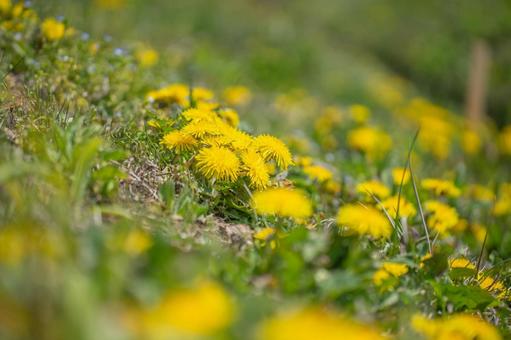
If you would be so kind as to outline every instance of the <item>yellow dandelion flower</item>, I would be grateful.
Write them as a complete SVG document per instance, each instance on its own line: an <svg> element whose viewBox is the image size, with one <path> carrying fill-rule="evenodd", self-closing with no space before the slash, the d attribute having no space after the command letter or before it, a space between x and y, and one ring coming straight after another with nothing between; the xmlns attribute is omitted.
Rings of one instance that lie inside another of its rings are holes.
<svg viewBox="0 0 511 340"><path fill-rule="evenodd" d="M396 277L400 277L408 272L408 267L407 265L402 263L388 262L384 262L382 266L382 268L388 272L392 275Z"/></svg>
<svg viewBox="0 0 511 340"><path fill-rule="evenodd" d="M199 122L208 121L213 121L218 118L218 117L215 112L207 110L199 109L195 108L191 108L182 112L182 115L186 120L191 121Z"/></svg>
<svg viewBox="0 0 511 340"><path fill-rule="evenodd" d="M232 299L220 285L212 281L200 281L191 287L179 289L171 291L165 296L153 307L143 312L139 320L142 324L142 331L147 337L142 338L165 338L170 335L186 337L195 336L210 336L220 331L230 325L234 319L236 307Z"/></svg>
<svg viewBox="0 0 511 340"><path fill-rule="evenodd" d="M65 25L61 22L60 22L53 18L46 18L41 24L41 31L44 37L49 41L55 41L59 40L64 36L65 30Z"/></svg>
<svg viewBox="0 0 511 340"><path fill-rule="evenodd" d="M472 184L466 188L465 194L470 197L482 202L491 202L495 199L495 194L492 190L485 186L477 184Z"/></svg>
<svg viewBox="0 0 511 340"><path fill-rule="evenodd" d="M304 167L309 166L313 164L313 158L308 156L296 156L295 159L294 163L298 166L300 166Z"/></svg>
<svg viewBox="0 0 511 340"><path fill-rule="evenodd" d="M224 109L219 111L219 116L228 124L233 127L237 127L239 124L239 118L238 114L235 110L231 109Z"/></svg>
<svg viewBox="0 0 511 340"><path fill-rule="evenodd" d="M384 157L392 147L392 140L390 136L376 128L368 127L361 127L352 130L348 133L347 138L348 145L353 149L360 151L367 155L370 158L377 158Z"/></svg>
<svg viewBox="0 0 511 340"><path fill-rule="evenodd" d="M462 139L462 147L465 153L469 155L474 155L480 152L482 145L482 143L481 138L477 132L473 130L468 129L463 132Z"/></svg>
<svg viewBox="0 0 511 340"><path fill-rule="evenodd" d="M441 202L432 200L424 202L425 210L432 214L428 217L428 226L434 230L442 235L445 234L456 226L459 220L458 214L455 208L449 206Z"/></svg>
<svg viewBox="0 0 511 340"><path fill-rule="evenodd" d="M502 153L507 155L511 155L511 125L507 125L509 126L504 127L500 133L499 135L499 139L498 140L500 149Z"/></svg>
<svg viewBox="0 0 511 340"><path fill-rule="evenodd" d="M368 198L372 200L372 195L373 195L379 198L387 198L390 194L390 190L381 182L377 180L373 180L369 181L363 182L357 184L356 189L357 192L364 195Z"/></svg>
<svg viewBox="0 0 511 340"><path fill-rule="evenodd" d="M471 269L475 269L475 265L467 259L463 257L459 257L450 260L449 265L451 269L458 268L464 268Z"/></svg>
<svg viewBox="0 0 511 340"><path fill-rule="evenodd" d="M199 170L206 178L222 180L234 182L239 177L240 163L238 157L229 149L222 147L212 146L200 150L196 157L196 164Z"/></svg>
<svg viewBox="0 0 511 340"><path fill-rule="evenodd" d="M250 90L244 86L231 86L233 87L228 87L224 90L223 94L223 98L225 102L229 105L234 106L241 106L245 105L249 103L252 97Z"/></svg>
<svg viewBox="0 0 511 340"><path fill-rule="evenodd" d="M286 145L282 141L275 137L268 135L260 135L254 139L254 145L263 156L267 160L274 160L279 167L283 169L287 169L292 163L292 157L290 152Z"/></svg>
<svg viewBox="0 0 511 340"><path fill-rule="evenodd" d="M308 165L303 168L304 173L310 178L319 182L320 183L322 183L332 179L333 175L331 171L325 167L320 165Z"/></svg>
<svg viewBox="0 0 511 340"><path fill-rule="evenodd" d="M241 154L242 166L243 173L248 177L251 186L257 189L264 189L268 184L270 177L265 164L264 160L256 151L252 149L248 149L247 151Z"/></svg>
<svg viewBox="0 0 511 340"><path fill-rule="evenodd" d="M509 300L510 296L510 290L505 286L503 282L492 277L485 273L479 273L478 277L479 287L493 294L498 298L502 300Z"/></svg>
<svg viewBox="0 0 511 340"><path fill-rule="evenodd" d="M319 307L308 307L303 309L285 311L265 321L260 325L258 330L257 339L264 340L307 340L311 339L334 340L356 340L360 339L369 340L381 340L385 339L377 330L368 325L364 325L350 319L334 311Z"/></svg>
<svg viewBox="0 0 511 340"><path fill-rule="evenodd" d="M274 235L275 235L275 229L270 227L266 227L258 231L254 234L254 238L261 241L266 241Z"/></svg>
<svg viewBox="0 0 511 340"><path fill-rule="evenodd" d="M330 193L335 194L339 193L341 190L341 184L338 182L334 180L328 180L324 183L324 187L326 191Z"/></svg>
<svg viewBox="0 0 511 340"><path fill-rule="evenodd" d="M461 190L455 186L453 182L451 181L432 178L428 178L421 181L421 186L426 190L432 191L435 195L439 196L444 195L455 198L461 195Z"/></svg>
<svg viewBox="0 0 511 340"><path fill-rule="evenodd" d="M404 168L398 167L397 167L392 170L392 174L393 182L396 185L401 185L401 180L403 185L406 185L409 181L411 177L409 170Z"/></svg>
<svg viewBox="0 0 511 340"><path fill-rule="evenodd" d="M175 151L179 153L190 151L194 149L198 144L198 142L193 136L182 131L173 131L163 136L161 143L169 149Z"/></svg>
<svg viewBox="0 0 511 340"><path fill-rule="evenodd" d="M137 50L135 53L135 57L139 64L143 67L150 67L154 65L158 62L159 56L158 52L155 50L151 48L144 48Z"/></svg>
<svg viewBox="0 0 511 340"><path fill-rule="evenodd" d="M350 105L349 110L350 116L352 120L359 124L365 124L368 120L370 116L370 112L369 108L363 105L356 104L351 106Z"/></svg>
<svg viewBox="0 0 511 340"><path fill-rule="evenodd" d="M393 262L384 262L379 270L373 274L373 282L376 286L380 286L391 277L397 278L403 276L408 272L408 267L406 264Z"/></svg>
<svg viewBox="0 0 511 340"><path fill-rule="evenodd" d="M149 248L150 248L152 244L152 240L150 236L146 232L139 230L134 230L129 232L124 241L122 247L123 250L130 255L136 256L144 252Z"/></svg>
<svg viewBox="0 0 511 340"><path fill-rule="evenodd" d="M338 226L349 228L347 229L361 235L369 235L375 238L379 238L383 237L386 238L390 237L392 230L391 225L386 217L378 210L376 208L363 206L359 204L348 204L341 207L338 212L337 219Z"/></svg>
<svg viewBox="0 0 511 340"><path fill-rule="evenodd" d="M187 85L181 84L173 84L154 91L150 91L147 95L148 100L166 104L177 104L181 106L185 107L189 105L189 89Z"/></svg>
<svg viewBox="0 0 511 340"><path fill-rule="evenodd" d="M253 138L248 134L233 127L225 123L221 122L217 124L218 130L225 139L227 140L234 150L241 151L245 150L251 146L253 142Z"/></svg>
<svg viewBox="0 0 511 340"><path fill-rule="evenodd" d="M439 319L429 319L424 316L416 314L412 317L411 322L412 328L419 333L420 333L430 340L448 339L471 340L475 339L484 340L500 340L502 339L497 329L492 325L483 320L478 316L466 314L458 314L452 315Z"/></svg>
<svg viewBox="0 0 511 340"><path fill-rule="evenodd" d="M274 215L293 218L297 221L300 221L309 217L312 215L312 205L309 199L300 190L285 188L275 188L264 191L257 192L253 195L252 204L253 207L258 214L265 215Z"/></svg>
<svg viewBox="0 0 511 340"><path fill-rule="evenodd" d="M196 88L192 88L192 91L191 96L195 102L205 102L214 99L214 93L210 90L206 88L202 87L194 87Z"/></svg>
<svg viewBox="0 0 511 340"><path fill-rule="evenodd" d="M406 218L415 216L416 212L415 207L402 196L401 196L399 200L399 216ZM391 217L395 218L397 214L398 202L398 195L387 198L380 203L385 209Z"/></svg>
<svg viewBox="0 0 511 340"><path fill-rule="evenodd" d="M205 138L207 136L219 136L222 134L219 130L218 124L213 121L192 121L181 129L182 131L187 134L191 135L199 139Z"/></svg>
<svg viewBox="0 0 511 340"><path fill-rule="evenodd" d="M0 0L0 13L8 13L12 5L11 0Z"/></svg>

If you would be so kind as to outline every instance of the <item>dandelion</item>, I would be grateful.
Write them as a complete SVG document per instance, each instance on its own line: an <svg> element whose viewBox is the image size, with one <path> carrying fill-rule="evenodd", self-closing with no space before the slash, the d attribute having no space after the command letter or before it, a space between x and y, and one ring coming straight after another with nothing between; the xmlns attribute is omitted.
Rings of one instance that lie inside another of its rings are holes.
<svg viewBox="0 0 511 340"><path fill-rule="evenodd" d="M269 179L269 174L266 167L264 160L256 151L252 149L248 149L247 151L241 154L242 166L243 173L248 177L251 186L257 189L264 189L268 185Z"/></svg>
<svg viewBox="0 0 511 340"><path fill-rule="evenodd" d="M0 13L8 13L12 5L11 0L0 0Z"/></svg>
<svg viewBox="0 0 511 340"><path fill-rule="evenodd" d="M464 257L460 257L450 260L449 265L449 266L451 269L460 268L475 269L475 265Z"/></svg>
<svg viewBox="0 0 511 340"><path fill-rule="evenodd" d="M65 30L65 25L61 22L60 22L53 18L47 18L42 22L41 27L41 31L44 37L49 41L55 41L59 40L64 36Z"/></svg>
<svg viewBox="0 0 511 340"><path fill-rule="evenodd" d="M408 272L408 267L406 264L393 262L384 262L379 270L373 274L373 283L377 286L381 286L387 281L391 278L396 278L400 277L404 275Z"/></svg>
<svg viewBox="0 0 511 340"><path fill-rule="evenodd" d="M431 340L444 339L448 339L471 340L475 339L484 340L500 340L502 339L496 328L479 317L474 315L464 314L457 314L439 319L429 319L421 315L417 314L411 317L411 324L413 329L427 338Z"/></svg>
<svg viewBox="0 0 511 340"><path fill-rule="evenodd" d="M250 90L244 86L231 86L233 87L228 87L224 90L223 94L223 98L225 102L229 105L236 106L241 106L245 105L249 103L252 97Z"/></svg>
<svg viewBox="0 0 511 340"><path fill-rule="evenodd" d="M207 147L200 150L196 157L196 164L198 169L206 178L222 180L233 182L237 179L239 175L240 163L238 158L229 148L213 146L211 147Z"/></svg>
<svg viewBox="0 0 511 340"><path fill-rule="evenodd" d="M207 110L194 108L190 108L182 112L182 115L186 120L191 121L199 122L208 121L213 121L219 117L214 112Z"/></svg>
<svg viewBox="0 0 511 340"><path fill-rule="evenodd" d="M397 168L392 169L392 175L393 183L398 186L402 184L404 185L408 183L411 177L410 173L407 169L399 167L395 167Z"/></svg>
<svg viewBox="0 0 511 340"><path fill-rule="evenodd" d="M143 67L150 67L154 65L158 62L159 56L158 52L155 50L151 48L144 48L137 51L136 50L135 56L139 64Z"/></svg>
<svg viewBox="0 0 511 340"><path fill-rule="evenodd" d="M481 150L482 144L481 138L480 137L478 133L473 130L468 129L463 132L462 139L462 147L465 153L469 155L473 155L477 154Z"/></svg>
<svg viewBox="0 0 511 340"><path fill-rule="evenodd" d="M274 235L275 235L275 228L267 227L260 230L254 234L254 238L261 241L266 241Z"/></svg>
<svg viewBox="0 0 511 340"><path fill-rule="evenodd" d="M275 215L283 217L289 217L298 222L311 216L312 214L312 206L310 201L302 192L295 189L283 188L276 188L258 192L253 195L252 204L253 207L258 214L265 215Z"/></svg>
<svg viewBox="0 0 511 340"><path fill-rule="evenodd" d="M450 230L454 228L457 224L459 220L458 214L455 208L449 206L441 202L437 201L430 200L425 202L424 205L426 210L432 214L428 218L428 226L442 235L446 234Z"/></svg>
<svg viewBox="0 0 511 340"><path fill-rule="evenodd" d="M366 195L367 198L372 199L372 195L373 195L379 198L387 198L390 194L390 190L381 182L377 180L368 181L359 183L356 187L356 191L361 194Z"/></svg>
<svg viewBox="0 0 511 340"><path fill-rule="evenodd" d="M382 207L395 219L397 214L398 208L398 200L399 202L399 216L407 218L415 216L416 210L414 206L403 197L398 198L398 196L393 196L386 199L381 202Z"/></svg>
<svg viewBox="0 0 511 340"><path fill-rule="evenodd" d="M161 143L169 149L174 151L180 153L191 151L198 145L198 142L193 136L182 131L173 131L163 136Z"/></svg>
<svg viewBox="0 0 511 340"><path fill-rule="evenodd" d="M281 141L275 137L268 135L262 135L254 138L254 145L267 161L274 160L279 167L283 169L287 169L292 163L292 157L290 152L286 145Z"/></svg>
<svg viewBox="0 0 511 340"><path fill-rule="evenodd" d="M482 185L476 184L472 184L466 188L465 194L470 197L478 201L482 202L486 202L488 203L493 201L495 197L495 195L493 191L487 187Z"/></svg>
<svg viewBox="0 0 511 340"><path fill-rule="evenodd" d="M181 84L173 84L154 91L150 91L147 95L148 100L157 102L165 104L177 104L181 106L185 107L189 105L189 89L187 85Z"/></svg>
<svg viewBox="0 0 511 340"><path fill-rule="evenodd" d="M169 292L153 307L147 310L143 311L139 320L142 324L143 333L149 338L166 338L171 334L179 338L178 333L182 337L200 337L210 336L224 329L232 323L235 315L235 305L232 299L220 285L212 281L206 281L196 282L192 287L174 290Z"/></svg>
<svg viewBox="0 0 511 340"><path fill-rule="evenodd" d="M365 124L368 120L370 116L370 112L369 108L363 105L357 104L350 106L349 109L350 116L352 120L359 124Z"/></svg>
<svg viewBox="0 0 511 340"><path fill-rule="evenodd" d="M219 116L228 124L233 127L237 127L239 124L239 118L238 114L235 110L229 109L224 109L219 111Z"/></svg>
<svg viewBox="0 0 511 340"><path fill-rule="evenodd" d="M320 165L308 165L303 168L304 173L310 178L317 181L321 183L328 181L332 179L333 175L331 171L325 167Z"/></svg>
<svg viewBox="0 0 511 340"><path fill-rule="evenodd" d="M376 208L363 206L358 204L346 204L339 209L337 217L337 222L339 226L348 228L349 231L352 231L360 235L369 235L375 238L386 238L390 237L392 230L391 225L386 217L379 211Z"/></svg>
<svg viewBox="0 0 511 340"><path fill-rule="evenodd" d="M498 139L499 147L502 153L503 154L507 155L511 155L511 125L507 125L509 126L504 127L500 133Z"/></svg>
<svg viewBox="0 0 511 340"><path fill-rule="evenodd" d="M461 195L460 189L455 186L453 182L447 180L443 180L432 178L428 178L421 181L421 185L425 190L429 190L433 192L438 196L444 195L455 198Z"/></svg>
<svg viewBox="0 0 511 340"><path fill-rule="evenodd" d="M202 87L196 87L191 90L192 91L191 96L195 102L204 102L212 100L214 97L214 93L210 90L206 88Z"/></svg>
<svg viewBox="0 0 511 340"><path fill-rule="evenodd" d="M127 254L135 256L140 254L144 252L151 247L152 243L151 237L147 233L140 230L134 230L129 232L127 236L123 243L122 248Z"/></svg>
<svg viewBox="0 0 511 340"><path fill-rule="evenodd" d="M328 309L319 307L309 307L302 309L285 311L262 323L259 327L257 339L266 340L305 340L314 339L337 340L356 340L360 339L371 340L383 340L384 338L379 332L368 325L364 325L349 319L342 315Z"/></svg>
<svg viewBox="0 0 511 340"><path fill-rule="evenodd" d="M361 127L350 131L347 136L348 144L351 148L362 152L372 159L377 158L384 157L391 148L392 146L392 139L385 133L375 128L369 127Z"/></svg>

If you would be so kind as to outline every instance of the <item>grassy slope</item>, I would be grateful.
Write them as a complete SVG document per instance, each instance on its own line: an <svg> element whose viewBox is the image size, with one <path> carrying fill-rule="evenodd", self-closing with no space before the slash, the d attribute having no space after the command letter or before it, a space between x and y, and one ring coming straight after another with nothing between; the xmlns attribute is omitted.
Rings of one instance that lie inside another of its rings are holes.
<svg viewBox="0 0 511 340"><path fill-rule="evenodd" d="M1 90L0 219L6 232L0 241L3 246L0 317L9 312L6 330L40 338L67 338L71 334L90 338L124 336L116 319L125 303L149 304L166 290L192 280L198 275L209 275L223 282L239 299L239 319L225 335L239 338L253 329L253 322L280 304L309 301L334 304L368 321L378 320L382 328L409 336L406 316L412 308L426 312L446 306L429 304L435 294L425 278L451 284L445 272L416 273L404 281L402 289L382 295L370 284L375 258L397 259L413 265L426 246L424 240L401 253L396 242L386 245L339 236L336 229L326 227L341 201L352 200L355 195L350 188L342 197L324 198L317 184L306 182L302 173L291 174L293 180L313 197L318 213L312 220L319 226L311 232L302 226L296 227L281 241L277 250L254 244L251 233L261 222L230 206L228 201L213 201L190 169L174 161L174 156L160 147L160 136L147 126L147 120L158 116L159 112L143 100L147 91L173 81L193 81L218 89L242 79L256 87L254 102L241 113L245 126L259 132L272 132L283 136L310 119L308 108L319 111L321 106L299 101L301 117L288 120L272 103L273 91L311 81L328 98L343 98L349 103L372 96L365 88L366 80L351 81L382 70L349 57L342 59L365 75L354 72L349 79L328 75L333 67L346 67L335 48L323 50L325 63L313 63L310 69L299 60L283 71L279 69L296 50L295 40L275 53L272 60L264 60L265 52L255 56L241 52L230 64L232 48L208 46L206 35L188 60L187 50L179 63L172 57L184 47L170 48L156 67L148 70L140 67L133 56L133 48L119 49L116 39L91 40L78 34L53 43L42 41L36 21L24 27L21 36L2 30L2 44L4 85ZM377 165L343 148L327 153L317 145L309 152L327 160L342 174L344 185L349 188L358 181L376 176L388 179L391 166L404 165L406 152L414 129L399 125L385 109L370 99L377 121L394 128L395 145L390 157ZM444 174L449 168L463 185L475 179L502 181L496 173L506 174L506 164L494 159L464 161L460 154L455 154L440 164L425 157L416 171L423 177ZM473 207L461 201L454 202L467 217L478 219L496 230L489 245L495 264L510 253L508 235L500 227L505 219L494 222L488 218L488 207ZM439 245L441 256L463 252L468 243L470 257L476 257L480 248L471 235L464 235L461 241ZM140 253L125 240L132 232L141 230L151 235L151 248ZM500 318L499 326L504 330L508 311L506 305L492 300L498 307L486 311ZM481 306L466 307L467 302L452 292L456 310L477 311ZM298 50L313 51L312 60L324 45L309 46L305 43ZM260 78L260 69L280 71ZM408 187L405 194L412 200L413 192ZM305 135L312 134L311 128L303 128ZM304 68L309 72L303 76L298 73ZM336 94L337 84L345 84ZM97 51L90 46L99 42ZM253 52L262 47L256 43Z"/></svg>

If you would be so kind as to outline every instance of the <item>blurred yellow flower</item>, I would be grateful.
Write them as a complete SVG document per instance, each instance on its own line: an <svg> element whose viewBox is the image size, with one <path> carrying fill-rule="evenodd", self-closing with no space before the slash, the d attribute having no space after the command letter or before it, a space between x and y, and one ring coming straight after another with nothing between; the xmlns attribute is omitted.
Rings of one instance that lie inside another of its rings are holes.
<svg viewBox="0 0 511 340"><path fill-rule="evenodd" d="M409 170L401 167L397 167L393 169L392 170L392 175L393 183L398 186L402 184L405 185L408 183L411 177Z"/></svg>
<svg viewBox="0 0 511 340"><path fill-rule="evenodd" d="M265 215L275 215L285 217L289 217L299 222L311 216L312 214L312 205L309 199L299 190L287 188L275 188L264 191L257 192L253 195L252 204L253 207L258 214Z"/></svg>
<svg viewBox="0 0 511 340"><path fill-rule="evenodd" d="M458 214L455 208L449 206L443 203L438 201L431 200L424 203L425 208L430 214L427 221L428 223L428 227L432 229L442 235L444 235L456 226L459 220Z"/></svg>
<svg viewBox="0 0 511 340"><path fill-rule="evenodd" d="M481 137L479 135L476 131L468 129L467 129L463 132L462 139L462 146L465 153L469 155L474 155L480 152L482 145Z"/></svg>
<svg viewBox="0 0 511 340"><path fill-rule="evenodd" d="M124 251L130 255L138 255L144 252L149 248L150 248L152 244L152 240L149 234L140 230L136 229L129 232L125 239L122 247Z"/></svg>
<svg viewBox="0 0 511 340"><path fill-rule="evenodd" d="M139 64L143 67L150 67L154 65L158 62L159 58L159 55L157 51L151 48L141 48L135 52L135 57Z"/></svg>
<svg viewBox="0 0 511 340"><path fill-rule="evenodd" d="M225 102L229 105L234 106L241 106L245 105L249 103L252 97L252 95L250 91L247 87L243 86L231 86L233 87L228 87L224 90L223 94L223 98Z"/></svg>
<svg viewBox="0 0 511 340"><path fill-rule="evenodd" d="M457 258L452 259L449 261L449 265L451 269L456 268L460 268L475 269L475 265L467 259L463 257L459 257Z"/></svg>
<svg viewBox="0 0 511 340"><path fill-rule="evenodd" d="M373 200L373 195L380 199L388 197L390 194L390 190L381 182L377 180L372 180L363 182L357 184L356 189L357 193L359 193L363 195L370 200Z"/></svg>
<svg viewBox="0 0 511 340"><path fill-rule="evenodd" d="M429 178L422 180L421 185L423 189L431 191L438 196L444 195L455 198L459 197L462 191L457 187L455 185L452 181L438 179L433 178Z"/></svg>
<svg viewBox="0 0 511 340"><path fill-rule="evenodd" d="M386 238L390 237L392 230L391 225L386 217L378 209L371 207L363 206L359 204L346 204L339 209L337 217L337 222L340 227L346 227L350 231L354 232L360 235L369 235L375 238Z"/></svg>
<svg viewBox="0 0 511 340"><path fill-rule="evenodd" d="M196 336L210 336L223 330L231 324L235 316L236 307L233 300L220 285L212 281L201 281L190 287L170 291L153 307L142 312L141 318L142 328L142 333L151 339L160 338L167 338L172 335L177 338L179 336L185 337Z"/></svg>
<svg viewBox="0 0 511 340"><path fill-rule="evenodd" d="M495 199L495 195L493 191L487 187L482 185L476 184L472 184L467 187L465 191L468 196L482 202L491 202Z"/></svg>
<svg viewBox="0 0 511 340"><path fill-rule="evenodd" d="M223 147L211 146L213 147L207 147L200 150L196 157L196 165L200 173L209 179L223 180L233 182L238 178L240 169L240 162L237 156L232 151L227 148Z"/></svg>
<svg viewBox="0 0 511 340"><path fill-rule="evenodd" d="M502 129L499 135L499 139L498 140L500 149L502 153L507 155L511 155L511 125L508 125Z"/></svg>
<svg viewBox="0 0 511 340"><path fill-rule="evenodd" d="M369 127L361 127L349 131L347 138L348 144L351 148L362 152L367 155L371 159L377 159L385 156L392 147L392 140L390 136L383 132L375 128Z"/></svg>
<svg viewBox="0 0 511 340"><path fill-rule="evenodd" d="M411 317L412 328L423 335L430 340L445 340L449 339L464 340L500 340L502 339L497 329L493 326L475 315L463 314L457 314L438 319L429 319L421 315L417 314Z"/></svg>
<svg viewBox="0 0 511 340"><path fill-rule="evenodd" d="M333 175L331 171L325 167L320 165L308 165L303 168L304 173L310 178L319 182L320 183L322 183L332 179Z"/></svg>
<svg viewBox="0 0 511 340"><path fill-rule="evenodd" d="M0 13L8 13L12 5L11 0L0 0Z"/></svg>
<svg viewBox="0 0 511 340"><path fill-rule="evenodd" d="M415 216L416 212L415 207L411 203L407 201L405 197L401 196L399 200L399 216L407 218ZM380 203L383 207L391 217L396 218L398 205L398 195L387 198Z"/></svg>
<svg viewBox="0 0 511 340"><path fill-rule="evenodd" d="M376 340L385 339L377 330L368 325L364 325L354 321L334 311L319 307L310 307L302 309L288 311L279 314L263 322L259 327L257 339L264 340L308 340L312 339L331 340Z"/></svg>
<svg viewBox="0 0 511 340"><path fill-rule="evenodd" d="M147 95L147 100L167 104L177 104L181 106L185 107L189 105L189 96L190 92L188 86L181 84L173 84L162 88L158 90L150 91Z"/></svg>
<svg viewBox="0 0 511 340"><path fill-rule="evenodd" d="M373 282L376 286L380 286L391 277L397 278L404 275L408 272L408 267L406 264L393 262L384 262L379 270L373 274Z"/></svg>
<svg viewBox="0 0 511 340"><path fill-rule="evenodd" d="M65 30L65 25L61 22L60 22L53 18L47 18L42 22L41 27L41 31L43 35L47 40L51 41L55 41L59 40L64 36Z"/></svg>
<svg viewBox="0 0 511 340"><path fill-rule="evenodd" d="M352 120L359 124L365 124L368 120L370 116L370 112L369 108L363 105L357 104L350 106L349 109L350 116Z"/></svg>
<svg viewBox="0 0 511 340"><path fill-rule="evenodd" d="M237 127L239 124L239 118L238 114L235 110L231 109L223 109L218 112L219 116L228 124L233 127Z"/></svg>
<svg viewBox="0 0 511 340"><path fill-rule="evenodd" d="M275 229L270 227L266 227L266 228L261 229L254 234L254 238L261 241L266 241L274 235L275 235Z"/></svg>

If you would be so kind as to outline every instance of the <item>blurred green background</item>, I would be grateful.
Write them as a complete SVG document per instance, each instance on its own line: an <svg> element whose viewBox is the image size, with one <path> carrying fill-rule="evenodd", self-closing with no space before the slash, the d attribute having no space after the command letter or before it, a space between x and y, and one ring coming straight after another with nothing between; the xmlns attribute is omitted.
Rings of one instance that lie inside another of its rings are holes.
<svg viewBox="0 0 511 340"><path fill-rule="evenodd" d="M389 71L411 82L421 93L459 112L463 111L468 75L471 49L475 41L482 38L489 47L491 55L487 111L499 124L510 123L511 101L511 2L503 0L412 1L404 0L318 0L313 2L302 0L171 0L101 0L79 1L51 0L34 3L43 13L49 15L65 15L73 24L97 37L111 35L117 40L139 40L161 49L167 49L181 65L185 74L194 80L198 77L212 85L240 82L271 91L304 88L313 94L332 99L354 102L367 99L361 89L361 82L372 74Z"/></svg>

